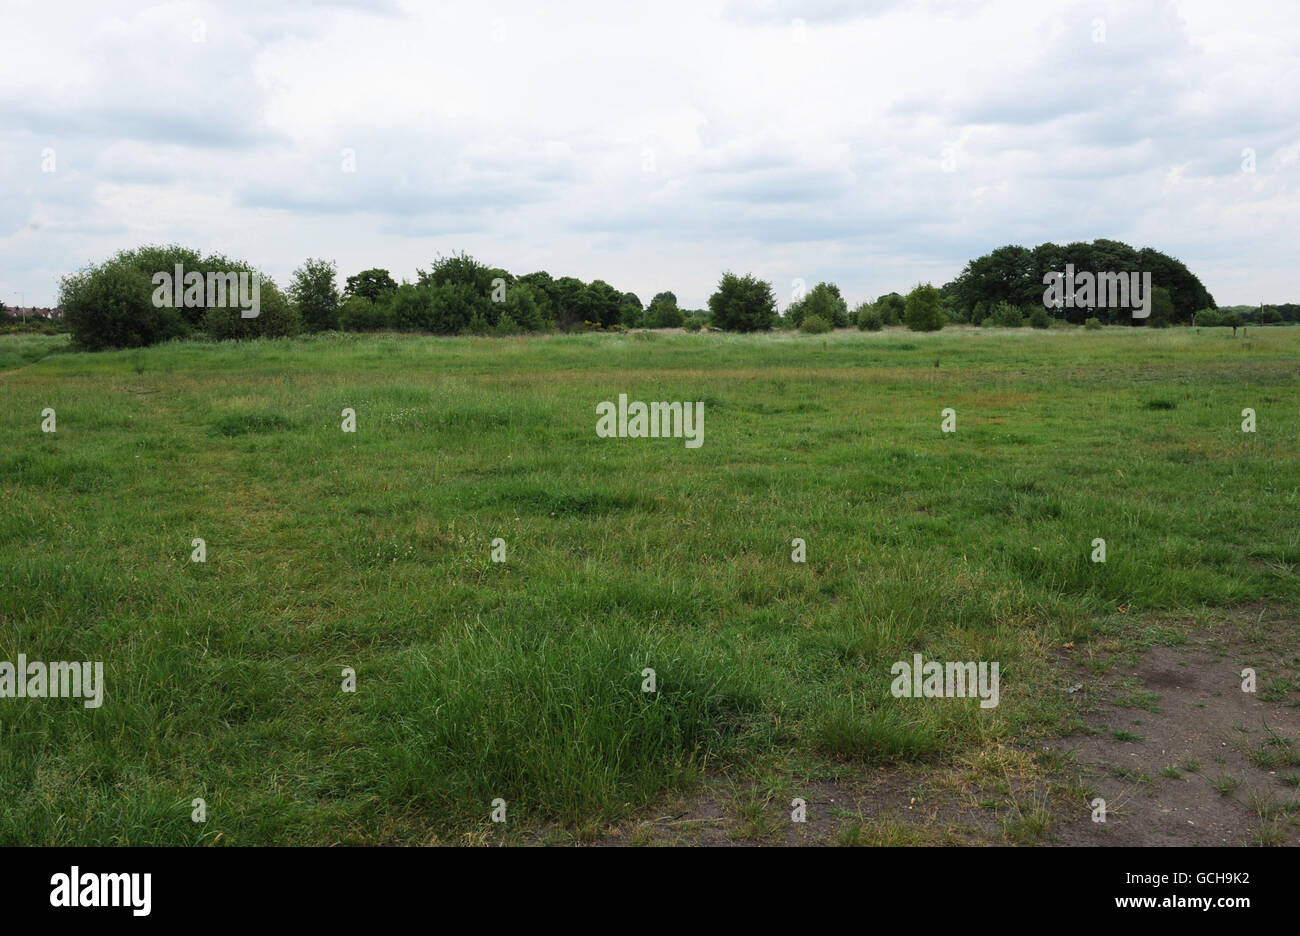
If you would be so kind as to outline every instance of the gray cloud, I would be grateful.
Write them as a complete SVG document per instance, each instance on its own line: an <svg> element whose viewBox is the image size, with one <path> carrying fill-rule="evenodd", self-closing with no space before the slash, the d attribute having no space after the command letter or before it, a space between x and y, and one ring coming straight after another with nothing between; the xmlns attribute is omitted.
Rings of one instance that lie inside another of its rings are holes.
<svg viewBox="0 0 1300 936"><path fill-rule="evenodd" d="M22 290L30 302L52 302L59 273L141 242L178 241L248 259L281 279L307 256L335 257L342 273L380 264L405 277L438 253L464 249L505 267L601 278L646 296L671 287L688 306L702 306L722 268L748 269L775 281L833 279L855 298L954 276L967 259L1002 244L1112 237L1180 254L1222 302L1295 299L1289 244L1300 187L1300 98L1288 94L1300 28L1285 3L1223 6L1202 0L1135 6L1110 2L878 2L722 0L616 5L580 0L560 13L523 3L322 2L153 4L112 0L49 4L15 0L0 7L0 35L11 39L0 61L0 299ZM1256 172L1243 172L1241 151L1256 150ZM356 173L342 171L342 150L356 151ZM41 172L44 150L57 153L57 172Z"/></svg>

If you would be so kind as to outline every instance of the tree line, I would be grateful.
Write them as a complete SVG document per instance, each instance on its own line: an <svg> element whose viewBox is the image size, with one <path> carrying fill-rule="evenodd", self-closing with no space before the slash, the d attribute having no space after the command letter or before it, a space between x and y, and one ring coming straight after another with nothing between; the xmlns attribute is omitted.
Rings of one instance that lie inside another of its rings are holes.
<svg viewBox="0 0 1300 936"><path fill-rule="evenodd" d="M812 333L853 326L869 331L902 324L915 331L932 331L953 323L1001 327L1049 327L1056 321L1076 324L1225 325L1300 321L1300 306L1290 304L1220 312L1198 278L1177 260L1151 248L1134 249L1118 241L1100 239L1089 243L1043 244L1031 249L1009 244L969 262L955 279L941 287L920 283L905 296L893 291L850 308L836 283L821 282L779 312L771 284L751 274L724 273L705 309L683 310L671 290L658 293L648 303L599 279L590 282L540 271L517 276L462 253L439 257L413 281L396 282L388 271L377 267L347 276L340 290L334 262L310 258L293 272L285 289L245 262L170 244L127 250L61 279L59 304L76 343L87 349L137 347L175 338L205 336L215 339L290 336L301 332L405 330L442 334L508 335L557 329L710 328L743 332L787 328ZM1129 309L1045 308L1044 275L1064 270L1067 263L1090 273L1146 271L1152 273L1153 299L1149 320L1134 320ZM260 276L260 308L256 317L245 317L236 304L211 303L210 295L180 304L159 301L153 277L178 268L201 275L243 272Z"/></svg>
<svg viewBox="0 0 1300 936"><path fill-rule="evenodd" d="M218 339L292 336L301 332L406 330L445 334L508 334L580 328L617 329L679 327L700 329L708 318L707 311L681 309L672 291L659 292L646 306L633 292L622 292L600 279L585 283L574 277L555 277L544 271L519 276L488 266L463 253L436 259L427 270L417 270L417 281L397 283L387 270L374 268L347 277L341 291L334 262L310 258L293 272L285 289L246 262L173 244L120 251L110 258L61 279L58 302L76 343L87 349L138 347L176 338L202 336ZM158 302L154 277L178 268L201 279L213 274L254 273L259 276L260 306L256 317L245 317L236 303L214 303L197 288L194 303Z"/></svg>

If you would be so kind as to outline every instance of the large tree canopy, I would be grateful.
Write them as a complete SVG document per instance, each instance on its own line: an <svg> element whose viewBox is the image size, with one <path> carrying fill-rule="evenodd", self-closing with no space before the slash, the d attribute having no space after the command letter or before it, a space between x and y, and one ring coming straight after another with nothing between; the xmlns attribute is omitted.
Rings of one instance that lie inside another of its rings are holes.
<svg viewBox="0 0 1300 936"><path fill-rule="evenodd" d="M1073 264L1076 273L1151 272L1152 286L1167 290L1173 305L1173 321L1181 323L1190 322L1194 313L1202 309L1215 307L1214 300L1196 276L1180 261L1152 248L1137 249L1116 240L1098 239L1091 242L1074 242L1063 246L1047 242L1031 249L1016 245L1003 246L969 262L958 277L943 288L944 295L951 298L960 317L969 321L980 303L989 309L1002 302L1027 309L1043 304L1044 274L1064 271L1067 264ZM1107 309L1063 308L1049 311L1077 323L1094 316L1109 322L1134 322L1128 309Z"/></svg>

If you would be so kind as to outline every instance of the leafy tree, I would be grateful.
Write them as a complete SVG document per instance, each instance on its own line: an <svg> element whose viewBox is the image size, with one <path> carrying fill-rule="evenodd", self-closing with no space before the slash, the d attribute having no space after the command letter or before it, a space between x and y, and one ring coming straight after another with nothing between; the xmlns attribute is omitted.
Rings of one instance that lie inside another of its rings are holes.
<svg viewBox="0 0 1300 936"><path fill-rule="evenodd" d="M606 328L621 323L622 294L602 280L594 280L585 288L580 305L583 315L583 321L597 323Z"/></svg>
<svg viewBox="0 0 1300 936"><path fill-rule="evenodd" d="M565 276L555 280L552 286L554 294L554 316L557 325L566 330L580 324L585 320L590 320L590 316L583 314L590 311L586 306L586 286L580 279Z"/></svg>
<svg viewBox="0 0 1300 936"><path fill-rule="evenodd" d="M532 288L532 297L538 306L543 320L548 326L554 323L556 315L556 291L555 282L549 273L543 271L539 271L518 277L517 284L525 284Z"/></svg>
<svg viewBox="0 0 1300 936"><path fill-rule="evenodd" d="M550 323L546 313L545 296L541 290L525 282L519 281L507 289L505 301L502 306L498 323L499 330L505 332L512 324L517 331L537 332L547 329Z"/></svg>
<svg viewBox="0 0 1300 936"><path fill-rule="evenodd" d="M785 329L799 329L807 313L805 307L806 296L790 302L783 313L779 315L778 327Z"/></svg>
<svg viewBox="0 0 1300 936"><path fill-rule="evenodd" d="M683 324L684 316L677 303L677 298L672 291L664 291L655 295L651 301L646 313L645 319L649 328L664 328L679 327Z"/></svg>
<svg viewBox="0 0 1300 936"><path fill-rule="evenodd" d="M431 331L443 334L459 334L466 329L484 331L497 323L500 314L499 303L493 302L493 281L501 278L508 287L511 277L504 271L490 268L464 252L436 258L428 271L417 269L417 285L429 292Z"/></svg>
<svg viewBox="0 0 1300 936"><path fill-rule="evenodd" d="M389 324L388 307L384 304L373 301L365 295L355 294L344 299L339 309L339 324L344 331L369 332L381 330Z"/></svg>
<svg viewBox="0 0 1300 936"><path fill-rule="evenodd" d="M293 272L288 292L290 300L296 308L304 326L308 331L315 332L337 329L340 295L335 283L336 269L334 262L309 258L304 264Z"/></svg>
<svg viewBox="0 0 1300 936"><path fill-rule="evenodd" d="M805 317L815 315L830 323L834 327L844 327L848 325L848 308L836 284L820 282L802 298L791 304L786 310L785 317L792 326L800 327Z"/></svg>
<svg viewBox="0 0 1300 936"><path fill-rule="evenodd" d="M1210 327L1215 327L1223 324L1222 317L1218 311L1214 309L1206 309L1197 313L1195 317L1195 324L1199 326Z"/></svg>
<svg viewBox="0 0 1300 936"><path fill-rule="evenodd" d="M417 285L428 286L436 286L448 283L455 283L469 287L483 296L485 301L489 300L492 287L492 280L501 272L492 270L464 252L437 258L428 271L418 270Z"/></svg>
<svg viewBox="0 0 1300 936"><path fill-rule="evenodd" d="M627 292L620 297L620 311L619 320L622 325L628 328L644 327L645 315L643 306L641 301L635 293Z"/></svg>
<svg viewBox="0 0 1300 936"><path fill-rule="evenodd" d="M883 327L883 317L875 304L864 301L858 305L854 311L854 319L859 329L869 331L880 331Z"/></svg>
<svg viewBox="0 0 1300 936"><path fill-rule="evenodd" d="M883 320L886 325L897 325L902 323L905 312L905 298L896 292L892 292L878 297L876 303L877 307L881 312Z"/></svg>
<svg viewBox="0 0 1300 936"><path fill-rule="evenodd" d="M263 277L260 284L260 303L259 315L255 318L244 318L241 309L234 305L216 306L206 309L203 321L203 327L206 333L215 340L247 339L262 337L289 337L299 334L302 324L297 307L291 303L271 279Z"/></svg>
<svg viewBox="0 0 1300 936"><path fill-rule="evenodd" d="M770 283L759 280L752 275L739 276L727 271L720 280L717 289L708 301L712 324L721 329L744 332L771 329L775 324L777 315L775 301Z"/></svg>
<svg viewBox="0 0 1300 936"><path fill-rule="evenodd" d="M392 279L388 271L377 268L363 271L347 278L343 295L344 299L356 296L368 299L373 303L379 303L384 295L397 289L397 285Z"/></svg>
<svg viewBox="0 0 1300 936"><path fill-rule="evenodd" d="M848 310L837 286L822 281L800 299L790 303L783 316L783 324L799 329L807 316L815 315L832 324L833 328L848 325Z"/></svg>
<svg viewBox="0 0 1300 936"><path fill-rule="evenodd" d="M990 314L993 324L1002 327L1021 327L1025 324L1023 312L1013 304L1004 300L1000 300L993 305Z"/></svg>
<svg viewBox="0 0 1300 936"><path fill-rule="evenodd" d="M1261 324L1281 324L1283 320L1281 313L1276 307L1269 306L1263 308L1257 317L1257 321Z"/></svg>
<svg viewBox="0 0 1300 936"><path fill-rule="evenodd" d="M1158 286L1153 288L1153 293L1150 314L1148 318L1149 327L1160 328L1169 327L1174 320L1175 310L1169 290Z"/></svg>
<svg viewBox="0 0 1300 936"><path fill-rule="evenodd" d="M120 255L97 266L90 266L77 273L62 278L58 301L68 322L74 342L89 350L140 347L186 334L186 324L179 309L170 307L156 308L153 303L151 282L130 264L123 261Z"/></svg>
<svg viewBox="0 0 1300 936"><path fill-rule="evenodd" d="M118 252L113 257L66 277L61 282L59 304L75 341L84 348L137 347L193 333L206 326L208 274L222 274L221 288L213 297L238 313L240 297L227 291L226 274L258 275L264 285L271 282L248 264L217 254L202 256L198 251L173 244L147 246ZM271 326L272 316L261 319L245 319L240 331L258 335ZM196 273L203 283L187 291L184 281ZM175 295L168 282L192 302L175 305ZM172 282L179 264L183 278L180 284ZM166 274L167 282L154 281L157 274Z"/></svg>
<svg viewBox="0 0 1300 936"><path fill-rule="evenodd" d="M940 295L938 289L929 284L918 284L907 297L905 307L905 317L908 328L914 331L937 331L943 327L943 318L940 306Z"/></svg>
<svg viewBox="0 0 1300 936"><path fill-rule="evenodd" d="M403 283L392 293L385 296L385 304L388 309L388 316L393 327L401 329L432 331L434 322L432 292L430 287L422 287L407 283Z"/></svg>
<svg viewBox="0 0 1300 936"><path fill-rule="evenodd" d="M455 335L467 331L480 333L495 323L499 312L486 294L481 292L469 282L448 279L426 287L429 295L430 309L430 330L437 333Z"/></svg>
<svg viewBox="0 0 1300 936"><path fill-rule="evenodd" d="M1148 272L1152 273L1152 284L1168 290L1174 306L1172 322L1188 322L1196 310L1214 306L1213 299L1195 275L1176 259L1151 248L1137 250L1122 242L1100 238L1090 242L1073 242L1064 246L1046 242L1030 250L1016 245L1000 247L985 256L970 261L956 279L944 287L944 294L952 297L958 312L978 322L983 319L977 305L983 301L989 311L998 300L1024 307L1040 304L1044 290L1043 277L1050 272L1063 272L1072 263L1077 274ZM1065 306L1059 314L1077 324L1095 313L1109 321L1134 323L1129 309L1091 309Z"/></svg>
<svg viewBox="0 0 1300 936"><path fill-rule="evenodd" d="M1003 301L1019 307L1041 297L1041 285L1035 294L1033 282L1034 260L1032 252L1021 246L1009 245L997 249L986 255L969 261L959 276L951 285L951 292L959 308L969 317L978 302L993 303Z"/></svg>

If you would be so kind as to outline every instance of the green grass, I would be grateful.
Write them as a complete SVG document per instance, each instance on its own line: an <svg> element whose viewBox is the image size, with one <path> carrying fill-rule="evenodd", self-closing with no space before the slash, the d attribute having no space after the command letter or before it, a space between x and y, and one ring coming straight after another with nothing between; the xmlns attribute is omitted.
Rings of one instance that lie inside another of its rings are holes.
<svg viewBox="0 0 1300 936"><path fill-rule="evenodd" d="M783 768L810 760L852 765L934 761L1055 731L1072 709L1050 669L1049 650L1154 612L1228 608L1257 600L1297 605L1300 330L1276 328L1233 341L1222 329L836 333L822 336L584 335L488 340L379 335L218 344L181 343L122 353L68 353L63 337L0 337L0 660L104 660L107 686L102 709L68 699L0 700L0 843L411 843L506 834L488 821L493 798L506 799L512 833L614 820L713 771ZM1000 661L1000 706L982 710L973 700L893 698L889 665L917 651L928 660ZM678 440L598 439L594 405L622 393L634 400L705 401L704 447L690 451ZM1025 842L1047 832L1033 811L1006 834ZM58 433L40 432L42 408L57 410ZM1257 410L1259 432L1241 433L1242 408ZM957 433L940 433L942 408L957 410ZM792 538L807 540L807 563L790 562ZM207 800L208 822L190 822L193 798ZM206 540L207 563L189 562L193 538ZM356 409L357 433L339 431L345 407ZM1106 563L1089 561L1095 537L1106 539ZM356 669L356 693L341 692L344 667ZM489 559L495 537L506 540L507 562ZM642 693L643 669L655 669L657 692Z"/></svg>

